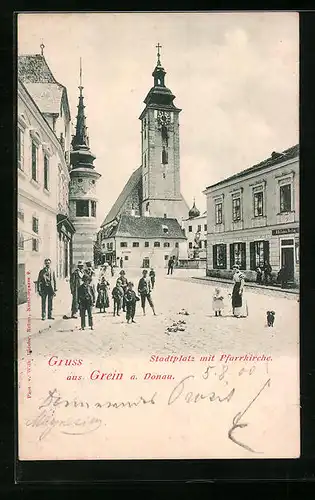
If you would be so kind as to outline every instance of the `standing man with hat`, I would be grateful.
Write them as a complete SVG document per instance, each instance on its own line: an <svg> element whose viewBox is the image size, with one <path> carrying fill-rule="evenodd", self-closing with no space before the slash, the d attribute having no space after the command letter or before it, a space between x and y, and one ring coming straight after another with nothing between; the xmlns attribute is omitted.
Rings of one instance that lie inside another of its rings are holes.
<svg viewBox="0 0 315 500"><path fill-rule="evenodd" d="M81 286L83 282L84 270L84 266L83 261L78 261L77 267L73 272L71 275L70 280L70 288L72 296L72 300L71 315L72 318L77 318L77 316L76 315L79 309L78 292L79 287Z"/></svg>
<svg viewBox="0 0 315 500"><path fill-rule="evenodd" d="M53 302L53 298L56 294L56 279L54 271L51 270L51 258L46 258L44 262L44 268L40 270L38 277L37 284L38 288L38 292L41 297L42 315L42 320L45 320L46 316L46 300L48 303L48 319L53 320L52 314Z"/></svg>
<svg viewBox="0 0 315 500"><path fill-rule="evenodd" d="M123 311L126 312L126 302L125 297L127 290L128 284L128 280L125 275L125 271L123 270L121 270L119 274L121 274L120 275L119 279L124 292L123 299L122 308L123 306Z"/></svg>

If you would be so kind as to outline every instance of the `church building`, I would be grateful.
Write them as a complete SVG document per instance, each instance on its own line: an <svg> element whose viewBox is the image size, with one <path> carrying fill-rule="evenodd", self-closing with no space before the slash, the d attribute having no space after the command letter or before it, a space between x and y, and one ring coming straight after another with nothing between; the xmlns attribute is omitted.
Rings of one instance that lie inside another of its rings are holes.
<svg viewBox="0 0 315 500"><path fill-rule="evenodd" d="M153 73L153 86L148 93L144 101L145 107L139 118L141 122L141 164L132 174L101 226L98 239L103 251L104 259L118 263L121 257L115 254L108 237L112 229L118 226L121 216L129 216L130 223L133 227L130 217L137 218L152 217L151 226L147 220L144 224L136 223L139 233L137 237L154 249L154 240L150 243L150 239L157 240L159 235L166 236L163 230L164 226L172 228L171 232L177 240L175 248L179 249L179 242L185 241L185 237L181 227L182 221L187 218L189 208L181 193L180 182L180 155L179 114L181 110L174 105L175 96L165 84L165 78L166 72L160 61L160 47L158 43L157 63ZM143 266L143 261L148 262L142 254L138 262L132 258L134 266ZM160 260L160 266L166 265L168 258L163 254ZM142 227L146 228L145 233L142 234ZM152 234L147 230L152 226ZM177 250L176 257L178 258L179 250ZM159 223L160 230L156 230ZM127 218L124 222L125 229Z"/></svg>

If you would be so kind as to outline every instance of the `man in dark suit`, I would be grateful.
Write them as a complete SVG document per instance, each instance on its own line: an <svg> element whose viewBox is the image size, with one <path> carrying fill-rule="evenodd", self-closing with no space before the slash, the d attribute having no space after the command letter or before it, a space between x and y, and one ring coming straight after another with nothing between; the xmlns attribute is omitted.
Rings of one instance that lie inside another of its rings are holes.
<svg viewBox="0 0 315 500"><path fill-rule="evenodd" d="M93 329L92 307L95 305L95 296L94 287L90 285L91 281L90 276L84 275L83 279L83 283L78 289L78 300L80 309L81 323L81 329L84 330L85 328L85 317L87 311L88 317L88 322L92 331Z"/></svg>
<svg viewBox="0 0 315 500"><path fill-rule="evenodd" d="M56 279L54 271L51 270L51 259L47 258L44 262L45 265L43 269L41 269L39 273L37 282L38 292L41 297L42 305L42 320L45 320L46 316L46 302L48 302L48 319L53 320L52 314L53 302L53 298L56 294Z"/></svg>

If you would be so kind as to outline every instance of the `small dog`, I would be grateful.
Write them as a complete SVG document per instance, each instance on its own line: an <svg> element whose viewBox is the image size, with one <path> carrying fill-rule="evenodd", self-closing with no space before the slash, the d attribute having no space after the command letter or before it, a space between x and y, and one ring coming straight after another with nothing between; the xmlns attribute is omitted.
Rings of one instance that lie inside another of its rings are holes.
<svg viewBox="0 0 315 500"><path fill-rule="evenodd" d="M273 311L267 311L267 323L268 327L272 327L274 326L275 316L275 312Z"/></svg>

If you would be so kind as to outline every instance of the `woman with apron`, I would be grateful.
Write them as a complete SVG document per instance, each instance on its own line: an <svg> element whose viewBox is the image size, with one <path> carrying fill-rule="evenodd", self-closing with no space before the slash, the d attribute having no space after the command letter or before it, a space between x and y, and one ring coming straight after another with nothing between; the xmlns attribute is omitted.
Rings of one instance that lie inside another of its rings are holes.
<svg viewBox="0 0 315 500"><path fill-rule="evenodd" d="M238 265L234 265L232 269L233 269L233 277L234 285L232 293L232 303L233 315L236 317L246 316L248 314L242 314L245 304L243 296L243 293L245 281L244 275L240 271Z"/></svg>

